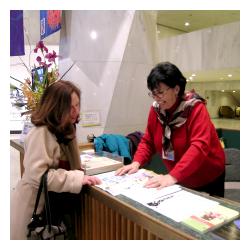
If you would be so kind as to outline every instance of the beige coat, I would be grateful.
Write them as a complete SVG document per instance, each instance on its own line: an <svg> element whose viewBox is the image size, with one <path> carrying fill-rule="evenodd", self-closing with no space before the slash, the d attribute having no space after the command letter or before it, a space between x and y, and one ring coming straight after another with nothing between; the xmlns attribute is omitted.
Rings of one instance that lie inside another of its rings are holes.
<svg viewBox="0 0 250 250"><path fill-rule="evenodd" d="M49 132L46 126L39 127L35 127L30 131L26 137L24 145L25 152L24 161L24 166L25 170L22 179L19 181L11 198L10 229L10 239L26 239L27 231L27 225L30 221L34 207L37 193L41 177L48 167L52 167L56 169L49 170L48 175L48 187L49 191L78 193L81 191L84 174L82 170L77 170L80 166L80 159L75 159L72 155L79 156L76 140L71 141L68 146L60 146L57 142L56 138L53 134ZM59 159L66 158L70 161L71 169L75 169L73 170L67 171L58 167ZM44 203L43 198L39 205L38 211L41 211Z"/></svg>

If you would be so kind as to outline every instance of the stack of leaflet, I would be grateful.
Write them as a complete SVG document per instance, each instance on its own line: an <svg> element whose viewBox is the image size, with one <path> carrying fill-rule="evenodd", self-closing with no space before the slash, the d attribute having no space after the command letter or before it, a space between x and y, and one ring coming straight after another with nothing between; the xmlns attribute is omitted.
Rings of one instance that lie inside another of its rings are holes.
<svg viewBox="0 0 250 250"><path fill-rule="evenodd" d="M104 151L96 153L97 152L83 151L80 155L81 159L81 163L84 170L87 175L93 175L97 174L111 171L116 170L121 167L123 166L123 157L109 153Z"/></svg>

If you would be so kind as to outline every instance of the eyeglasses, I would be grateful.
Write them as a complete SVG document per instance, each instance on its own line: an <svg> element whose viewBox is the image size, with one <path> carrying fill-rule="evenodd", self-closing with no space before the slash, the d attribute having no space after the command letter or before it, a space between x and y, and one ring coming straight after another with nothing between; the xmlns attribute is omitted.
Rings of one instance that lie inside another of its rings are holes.
<svg viewBox="0 0 250 250"><path fill-rule="evenodd" d="M166 88L165 90L157 91L153 92L153 91L148 93L148 97L149 96L153 98L157 98L155 97L162 98L165 94L170 88L170 87Z"/></svg>

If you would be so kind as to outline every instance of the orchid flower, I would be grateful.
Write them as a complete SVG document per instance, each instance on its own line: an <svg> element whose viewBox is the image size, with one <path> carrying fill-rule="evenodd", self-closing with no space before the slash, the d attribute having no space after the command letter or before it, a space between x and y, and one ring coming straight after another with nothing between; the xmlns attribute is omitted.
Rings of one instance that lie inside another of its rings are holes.
<svg viewBox="0 0 250 250"><path fill-rule="evenodd" d="M45 55L45 58L48 59L49 62L54 62L55 64L55 59L58 57L55 51L53 49L53 53L49 53Z"/></svg>
<svg viewBox="0 0 250 250"><path fill-rule="evenodd" d="M47 54L48 52L48 48L44 45L43 41L39 41L36 45L36 48L34 49L34 53L37 53L39 49L42 51L42 54L44 50Z"/></svg>

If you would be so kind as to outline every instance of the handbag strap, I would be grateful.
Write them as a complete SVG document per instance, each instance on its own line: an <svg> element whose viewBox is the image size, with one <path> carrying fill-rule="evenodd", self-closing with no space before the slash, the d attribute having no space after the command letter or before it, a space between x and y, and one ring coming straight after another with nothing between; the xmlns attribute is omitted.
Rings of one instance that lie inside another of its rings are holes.
<svg viewBox="0 0 250 250"><path fill-rule="evenodd" d="M47 184L47 176L49 169L47 169L43 175L42 175L38 191L37 195L34 209L32 217L33 217L37 214L37 210L41 194L44 189L45 203L45 212L47 223L47 224L49 227L49 232L51 232L51 216L49 200Z"/></svg>
<svg viewBox="0 0 250 250"><path fill-rule="evenodd" d="M43 188L43 183L44 175L47 174L47 173L49 169L47 169L44 174L43 174L41 178L39 187L37 195L34 209L33 214L34 217L36 215L39 202L40 198Z"/></svg>
<svg viewBox="0 0 250 250"><path fill-rule="evenodd" d="M43 184L45 199L45 210L47 222L48 227L49 225L48 231L51 232L51 218L50 205L48 192L47 183L47 176L48 172L47 170L43 176L42 181L43 179Z"/></svg>

